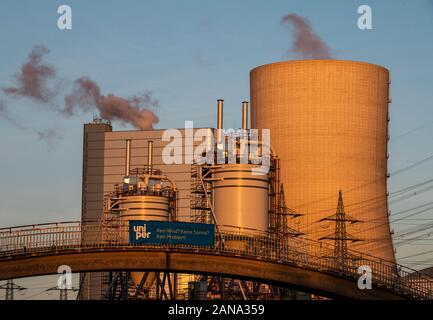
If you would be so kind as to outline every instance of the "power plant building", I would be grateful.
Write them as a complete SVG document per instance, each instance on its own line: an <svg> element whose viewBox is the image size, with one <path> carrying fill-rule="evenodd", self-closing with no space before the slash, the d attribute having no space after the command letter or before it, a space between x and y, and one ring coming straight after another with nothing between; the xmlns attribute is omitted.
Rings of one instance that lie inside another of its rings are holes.
<svg viewBox="0 0 433 320"><path fill-rule="evenodd" d="M127 161L127 141L130 140L130 168L142 167L148 163L148 142L153 141L153 166L161 170L175 181L178 192L177 203L178 221L191 221L190 201L191 187L191 164L177 164L167 165L162 162L162 149L172 141L163 141L162 136L165 130L161 129L149 130L112 131L112 125L99 120L84 125L83 156L82 207L82 223L87 224L96 224L100 223L104 209L104 202L107 194L113 192L115 185L121 183L125 176L125 165ZM102 299L102 291L107 281L104 273L88 273L84 278L81 293L82 299ZM185 158L185 144L180 152ZM178 130L185 138L185 132L183 128ZM201 142L192 142L197 146Z"/></svg>
<svg viewBox="0 0 433 320"><path fill-rule="evenodd" d="M254 68L250 73L251 129L270 129L270 146L273 151L271 171L262 176L251 175L252 163L240 163L237 154L235 162L200 167L196 172L196 164L185 163L185 157L194 158L192 153L203 141L192 141L192 149L185 146L185 138L179 151L183 156L182 163L166 164L162 158L163 150L172 141L163 141L164 129L121 131L113 131L110 124L100 120L84 125L82 217L83 224L98 224L107 210L107 196L123 183L125 191L149 188L142 184L130 185L129 176L132 169L150 166L158 169L176 185L176 220L218 224L217 228L225 231L266 232L278 232L321 241L335 232L336 223L326 218L335 214L340 189L342 193L346 213L358 223L347 223L347 232L351 239L347 243L348 248L389 261L395 261L388 219L387 188L387 158L389 83L388 69L368 63L332 60L308 60L275 63ZM82 277L81 299L102 299L106 273L92 273ZM135 201L125 197L120 209L126 218ZM248 130L247 103L243 103L242 130ZM218 101L218 129L223 128L222 115L222 101ZM287 207L298 215L292 219L280 210ZM138 206L144 215L153 215L146 206ZM215 138L219 133L213 128L205 128ZM244 246L247 242L243 240L227 245ZM185 129L178 129L184 139L186 134ZM204 192L201 199L197 197L197 190ZM201 178L201 185L197 185L197 173ZM236 152L241 148L237 139ZM282 223L278 214L285 215ZM207 200L210 195L213 203Z"/></svg>

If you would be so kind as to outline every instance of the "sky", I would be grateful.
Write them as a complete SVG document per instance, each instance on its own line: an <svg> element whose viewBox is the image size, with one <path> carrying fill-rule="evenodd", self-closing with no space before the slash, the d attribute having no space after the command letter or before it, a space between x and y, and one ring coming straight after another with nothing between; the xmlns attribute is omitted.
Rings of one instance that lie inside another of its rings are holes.
<svg viewBox="0 0 433 320"><path fill-rule="evenodd" d="M63 88L71 88L73 80L82 76L88 76L100 85L103 94L114 93L121 96L129 96L149 91L160 103L152 109L161 120L155 128L184 127L184 120L194 120L196 127L215 126L217 98L225 99L224 122L227 127L240 127L240 101L249 100L249 71L258 65L299 58L290 49L293 38L289 29L280 22L288 12L307 17L316 33L327 43L333 58L371 62L390 69L391 81L389 172L394 173L433 154L433 1L364 0L300 1L253 0L117 1L28 1L2 0L0 4L0 87L13 85L13 78L35 45L45 45L50 51L43 60L55 66ZM92 121L93 112L79 113L69 118L52 111L50 107L26 98L13 99L0 95L7 104L11 117L27 130L20 129L0 117L0 227L55 221L79 220L81 207L82 139L83 124ZM433 178L433 161L428 161L390 177L388 184L390 192ZM397 212L431 201L433 190L391 204L391 211ZM360 30L357 26L357 9L362 3L372 7L373 30ZM430 239L398 248L397 256L402 258L408 255L433 249L433 231ZM413 217L420 220L403 220L391 225L395 232L417 225L433 223L433 212L429 211ZM58 30L57 25L57 7L67 3L72 9L72 30ZM34 130L55 129L60 134L48 142L40 139ZM425 261L424 265L433 263L433 253L400 262ZM114 123L114 131L126 128Z"/></svg>

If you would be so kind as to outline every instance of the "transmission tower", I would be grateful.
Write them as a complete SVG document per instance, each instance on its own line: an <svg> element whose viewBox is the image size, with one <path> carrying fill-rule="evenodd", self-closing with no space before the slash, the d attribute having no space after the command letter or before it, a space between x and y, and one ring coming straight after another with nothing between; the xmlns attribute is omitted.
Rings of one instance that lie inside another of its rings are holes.
<svg viewBox="0 0 433 320"><path fill-rule="evenodd" d="M277 214L278 221L274 224L277 226L276 231L282 231L284 234L294 236L299 236L303 234L298 230L293 229L288 226L288 217L295 218L302 216L302 214L296 212L291 209L286 205L284 189L283 184L280 184L280 190L278 196L279 200Z"/></svg>
<svg viewBox="0 0 433 320"><path fill-rule="evenodd" d="M46 290L47 293L50 294L52 290L53 291L59 291L59 300L68 300L68 291L78 291L78 288L72 287L73 286L68 287L67 285L67 281L65 277L63 277L62 280L62 284L54 287L52 287Z"/></svg>
<svg viewBox="0 0 433 320"><path fill-rule="evenodd" d="M6 284L0 286L0 289L6 291L5 298L5 300L14 300L14 291L19 290L17 291L22 291L28 289L14 283L13 280L14 279L9 279Z"/></svg>
<svg viewBox="0 0 433 320"><path fill-rule="evenodd" d="M319 222L326 221L335 221L335 231L334 233L320 238L319 240L334 240L334 257L336 266L344 270L348 269L347 268L347 260L352 257L348 254L347 243L348 241L355 242L360 240L347 233L346 228L346 223L354 224L362 221L356 219L345 213L342 196L342 192L340 189L339 194L337 209L335 214L328 217L323 218L319 220Z"/></svg>
<svg viewBox="0 0 433 320"><path fill-rule="evenodd" d="M74 288L67 289L69 288L63 288L63 289L56 286L57 287L53 287L46 290L46 292L55 291L59 291L59 300L68 300L68 291L78 291L78 289L73 287Z"/></svg>

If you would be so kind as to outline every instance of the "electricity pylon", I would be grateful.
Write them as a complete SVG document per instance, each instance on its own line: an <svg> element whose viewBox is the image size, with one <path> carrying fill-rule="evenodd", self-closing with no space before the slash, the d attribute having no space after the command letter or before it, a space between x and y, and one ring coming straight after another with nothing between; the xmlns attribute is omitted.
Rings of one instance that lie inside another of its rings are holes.
<svg viewBox="0 0 433 320"><path fill-rule="evenodd" d="M347 270L347 263L349 256L347 246L347 241L355 242L360 240L347 233L346 228L346 221L352 224L361 222L360 220L356 219L345 213L342 196L342 192L340 189L339 194L338 203L336 213L333 215L320 219L319 222L324 221L335 221L335 231L334 233L320 238L319 240L334 240L334 257L336 266L343 270Z"/></svg>
<svg viewBox="0 0 433 320"><path fill-rule="evenodd" d="M0 290L5 290L6 292L5 296L5 300L14 300L14 291L19 290L17 291L22 291L28 289L14 283L13 279L9 279L6 284L0 286Z"/></svg>

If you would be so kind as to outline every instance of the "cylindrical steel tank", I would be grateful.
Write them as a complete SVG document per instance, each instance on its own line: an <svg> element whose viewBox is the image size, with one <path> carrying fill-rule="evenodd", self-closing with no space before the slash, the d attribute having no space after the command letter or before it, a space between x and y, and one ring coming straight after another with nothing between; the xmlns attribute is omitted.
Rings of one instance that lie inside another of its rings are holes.
<svg viewBox="0 0 433 320"><path fill-rule="evenodd" d="M121 221L139 220L162 221L169 221L169 199L164 196L142 195L133 195L131 196L121 196L119 200L120 217ZM131 272L130 276L136 286L139 284L144 274L143 272ZM155 281L155 276L153 273L148 275L147 279L143 285L146 288L151 287ZM127 233L125 238L129 238L129 233Z"/></svg>
<svg viewBox="0 0 433 320"><path fill-rule="evenodd" d="M264 232L268 230L269 220L268 204L269 190L268 174L257 175L253 175L254 164L226 164L214 169L213 174L213 190L214 208L216 219L221 229L225 231L233 231L252 232L257 231Z"/></svg>
<svg viewBox="0 0 433 320"><path fill-rule="evenodd" d="M364 222L353 225L348 224L347 231L362 242L348 242L348 247L391 261L395 260L389 226L387 200L387 155L389 84L389 73L386 68L376 65L362 62L331 60L305 60L273 63L255 68L250 74L251 127L259 129L269 128L271 132L271 144L279 155L281 166L281 181L284 185L286 203L292 209L303 214L299 227L306 236L316 240L334 232L335 222L319 223L320 219L331 216L336 210L339 190L342 190L346 214Z"/></svg>
<svg viewBox="0 0 433 320"><path fill-rule="evenodd" d="M135 195L131 196L121 196L119 200L120 217L122 221L131 220L142 220L165 221L169 221L169 199L163 196L143 195Z"/></svg>

